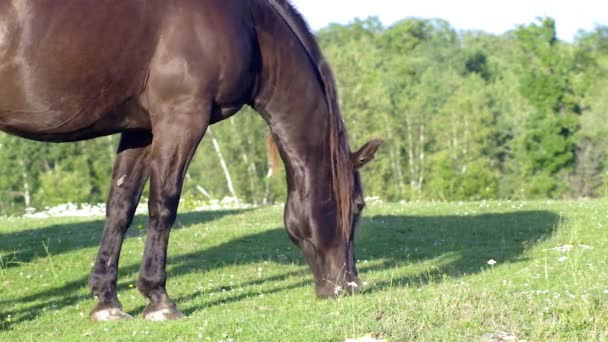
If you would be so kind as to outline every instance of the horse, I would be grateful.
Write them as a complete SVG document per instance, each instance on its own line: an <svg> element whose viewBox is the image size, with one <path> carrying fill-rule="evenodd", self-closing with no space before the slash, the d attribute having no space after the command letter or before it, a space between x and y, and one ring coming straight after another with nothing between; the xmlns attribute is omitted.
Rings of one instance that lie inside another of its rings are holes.
<svg viewBox="0 0 608 342"><path fill-rule="evenodd" d="M166 263L169 234L175 220L185 174L194 153L209 126L232 116L247 104L258 112L268 125L285 167L288 192L284 213L284 223L289 237L301 250L312 271L316 293L321 298L334 297L338 286L345 288L358 281L354 252L354 239L357 222L364 205L359 169L373 158L382 141L374 138L355 152L351 151L339 107L334 76L304 18L287 0L58 0L48 1L6 0L0 3L0 130L27 139L57 143L78 141L121 133L107 204L105 225L99 250L88 283L98 300L89 317L95 321L129 319L117 297L116 285L120 250L145 184L149 181L149 225L137 288L149 301L141 315L147 320L168 320L183 317L166 291Z"/></svg>

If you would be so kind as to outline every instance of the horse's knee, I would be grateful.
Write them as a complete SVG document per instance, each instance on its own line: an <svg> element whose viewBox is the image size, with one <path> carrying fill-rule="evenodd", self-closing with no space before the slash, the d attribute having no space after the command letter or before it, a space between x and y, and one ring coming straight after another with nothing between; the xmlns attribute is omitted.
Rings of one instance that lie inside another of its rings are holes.
<svg viewBox="0 0 608 342"><path fill-rule="evenodd" d="M126 230L131 224L133 220L137 206L139 197L135 197L134 193L130 192L112 190L108 198L106 205L106 226L111 227L120 231Z"/></svg>
<svg viewBox="0 0 608 342"><path fill-rule="evenodd" d="M176 220L178 204L179 204L179 194L167 194L158 199L150 200L149 205L149 214L151 223L151 227L158 225L164 226L167 225L171 226L174 222Z"/></svg>
<svg viewBox="0 0 608 342"><path fill-rule="evenodd" d="M133 221L134 216L134 212L123 210L115 210L109 209L108 214L107 221L107 225L121 232L126 231Z"/></svg>

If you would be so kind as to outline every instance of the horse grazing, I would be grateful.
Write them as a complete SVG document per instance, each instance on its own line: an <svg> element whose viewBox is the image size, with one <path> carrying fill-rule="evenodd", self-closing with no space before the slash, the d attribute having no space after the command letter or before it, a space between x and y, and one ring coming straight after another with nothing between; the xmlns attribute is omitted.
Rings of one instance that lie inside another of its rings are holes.
<svg viewBox="0 0 608 342"><path fill-rule="evenodd" d="M169 233L175 220L185 172L208 126L232 116L247 104L259 112L268 125L285 166L288 188L284 222L289 236L301 249L314 275L316 292L321 298L334 296L334 287L357 281L354 253L355 226L364 204L358 169L373 158L382 141L373 140L351 154L338 105L335 82L330 69L302 16L285 0L59 0L47 1L3 0L0 4L0 130L34 140L52 142L70 142L119 133L121 137L113 171L111 189L107 203L107 217L99 252L88 282L99 302L91 313L92 320L111 320L131 317L123 311L116 292L117 271L120 249L145 183L150 179L149 226L137 287L150 302L141 315L150 320L176 319L182 316L167 293L165 268Z"/></svg>

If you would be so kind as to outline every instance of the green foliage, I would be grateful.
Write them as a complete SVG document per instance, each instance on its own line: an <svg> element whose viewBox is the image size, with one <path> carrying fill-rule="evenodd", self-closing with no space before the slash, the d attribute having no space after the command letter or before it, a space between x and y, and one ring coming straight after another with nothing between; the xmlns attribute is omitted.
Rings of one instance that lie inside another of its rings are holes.
<svg viewBox="0 0 608 342"><path fill-rule="evenodd" d="M430 194L430 198L448 201L479 199L492 199L497 197L498 189L498 178L499 174L488 164L487 160L481 159L467 163L466 171L455 167L453 158L446 152L434 154L432 163L431 176L427 185L427 190Z"/></svg>
<svg viewBox="0 0 608 342"><path fill-rule="evenodd" d="M386 28L374 17L344 25L331 25L318 32L318 40L336 75L343 112L353 150L375 136L386 140L375 161L362 170L366 194L394 201L426 199L465 200L496 198L552 198L605 196L608 165L608 82L608 27L600 26L589 32L581 31L574 43L561 42L556 36L557 22L546 17L499 36L476 32L457 32L444 20L404 19ZM62 201L85 202L104 202L107 191L117 137L72 144L51 145L0 135L0 213L21 210L26 204L40 208ZM207 201L207 194L216 199L232 195L227 178L231 180L235 194L243 201L260 204L284 201L285 192L284 173L268 180L268 164L265 143L267 128L260 116L247 107L239 115L212 127L215 146L208 135L201 144L187 175L184 191L190 202ZM224 160L227 170L221 168L220 159Z"/></svg>
<svg viewBox="0 0 608 342"><path fill-rule="evenodd" d="M35 203L43 203L48 206L53 206L65 203L68 201L74 203L85 203L91 200L90 194L92 187L91 182L86 176L81 173L73 171L64 171L60 169L56 169L47 171L39 176L39 186L34 196Z"/></svg>

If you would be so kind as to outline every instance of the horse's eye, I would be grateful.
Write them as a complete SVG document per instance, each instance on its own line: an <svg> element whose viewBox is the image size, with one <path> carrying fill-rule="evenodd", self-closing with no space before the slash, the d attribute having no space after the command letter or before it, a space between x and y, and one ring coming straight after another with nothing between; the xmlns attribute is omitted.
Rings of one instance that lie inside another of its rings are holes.
<svg viewBox="0 0 608 342"><path fill-rule="evenodd" d="M356 212L354 213L359 214L360 214L365 207L366 204L365 203L362 199L357 199L359 200L355 200L355 204Z"/></svg>

